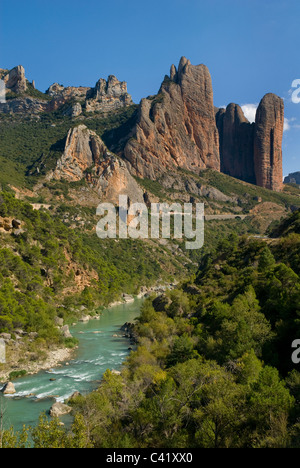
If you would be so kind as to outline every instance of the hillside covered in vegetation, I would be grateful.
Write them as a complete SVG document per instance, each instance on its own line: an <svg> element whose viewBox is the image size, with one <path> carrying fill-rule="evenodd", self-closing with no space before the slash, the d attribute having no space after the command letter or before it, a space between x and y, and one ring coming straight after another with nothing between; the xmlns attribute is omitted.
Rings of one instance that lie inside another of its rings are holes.
<svg viewBox="0 0 300 468"><path fill-rule="evenodd" d="M34 432L34 443L38 446L54 446L69 447L79 446L127 448L148 447L168 448L205 447L297 447L299 443L299 408L300 374L296 364L292 360L292 342L300 336L299 322L300 286L299 269L300 237L297 231L299 212L282 222L276 231L284 234L271 240L250 239L233 235L220 243L215 251L203 259L197 273L175 290L158 297L148 298L134 327L138 343L137 349L130 354L119 376L107 371L98 390L85 397L78 396L71 403L75 412L74 426L71 434L60 427L58 421L52 421L50 427L42 417L39 427Z"/></svg>

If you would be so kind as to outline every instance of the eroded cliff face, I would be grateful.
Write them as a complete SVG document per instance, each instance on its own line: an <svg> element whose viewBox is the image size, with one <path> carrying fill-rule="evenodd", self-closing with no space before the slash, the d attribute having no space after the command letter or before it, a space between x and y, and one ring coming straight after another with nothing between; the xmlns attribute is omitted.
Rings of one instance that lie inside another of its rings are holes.
<svg viewBox="0 0 300 468"><path fill-rule="evenodd" d="M253 149L254 125L248 121L239 105L231 103L224 109L219 109L216 115L216 121L219 132L220 144L221 172L250 183L256 183L256 179L254 167Z"/></svg>
<svg viewBox="0 0 300 468"><path fill-rule="evenodd" d="M178 69L172 64L170 76L165 78L158 95L152 98L143 99L140 104L139 113L133 136L128 142L124 151L124 157L130 164L131 169L137 176L155 179L164 171L180 167L195 172L205 168L220 170L219 146L219 139L215 119L211 78L207 67L203 65L193 66L190 61L183 57L180 62Z"/></svg>
<svg viewBox="0 0 300 468"><path fill-rule="evenodd" d="M220 145L221 171L229 175L274 191L281 191L283 186L282 161L282 144L284 120L284 104L282 99L274 94L271 93L264 96L260 103L256 113L255 123L251 124L245 117L241 108L236 104L229 104L226 109L217 109L216 114L216 121L219 133Z"/></svg>
<svg viewBox="0 0 300 468"><path fill-rule="evenodd" d="M291 173L287 176L286 176L284 180L284 184L295 184L300 185L300 172L294 172L296 173Z"/></svg>
<svg viewBox="0 0 300 468"><path fill-rule="evenodd" d="M163 173L181 168L197 173L203 169L209 168L266 188L278 191L282 189L282 143L284 116L283 100L274 94L267 94L262 100L257 111L255 124L251 124L245 117L239 104L229 104L226 109L214 109L212 85L210 74L205 64L194 66L183 56L177 68L171 65L170 76L165 77L158 94L141 100L136 120L132 121L118 133L118 128L112 130L113 140L110 144L122 158L116 160L111 168L114 174L118 168L121 179L127 180L130 174L143 178L159 179ZM0 103L0 112L13 114L38 115L44 112L54 112L60 109L60 115L79 119L83 122L90 117L87 113L106 114L134 104L127 90L127 84L110 75L107 80L100 79L94 87L65 87L57 83L52 84L45 94L34 91L35 85L26 80L24 67L18 66L11 70L0 69L0 78L6 83L6 91L10 96L6 103ZM67 180L79 180L86 175L86 170L99 159L99 154L107 154L107 149L103 149L104 143L90 133L88 138L84 137L85 130L78 128L69 134L64 154L55 172L57 177L62 169Z"/></svg>
<svg viewBox="0 0 300 468"><path fill-rule="evenodd" d="M7 93L11 92L16 95L5 103L0 103L0 112L7 113L30 114L36 115L45 112L53 112L65 106L64 114L73 117L77 117L82 113L83 107L86 112L92 112L105 113L117 110L133 104L131 96L127 93L127 83L119 81L114 75L110 75L107 80L101 79L97 82L94 88L81 86L77 87L70 86L65 87L57 83L52 84L45 94L37 97L30 92L29 87L35 90L35 82L29 83L25 76L25 71L24 67L20 65L10 70L0 69L0 78L4 81Z"/></svg>
<svg viewBox="0 0 300 468"><path fill-rule="evenodd" d="M261 101L257 110L255 124L254 147L254 162L256 178L256 184L263 187L276 191L282 190L283 183L282 160L282 142L284 123L284 104L282 99L274 94L268 93Z"/></svg>
<svg viewBox="0 0 300 468"><path fill-rule="evenodd" d="M46 93L52 97L48 107L48 111L54 111L72 100L83 106L87 112L97 112L104 113L113 111L133 104L131 96L127 92L127 82L120 82L114 75L110 75L107 81L104 79L100 79L96 84L94 88L84 87L64 87L56 83L50 86Z"/></svg>
<svg viewBox="0 0 300 468"><path fill-rule="evenodd" d="M19 65L11 70L10 71L1 69L0 72L1 74L7 90L17 94L21 94L25 92L27 88L27 82L25 76L25 70L23 66Z"/></svg>
<svg viewBox="0 0 300 468"><path fill-rule="evenodd" d="M108 150L99 136L84 125L79 126L69 130L63 155L58 161L55 170L48 174L48 179L54 179L58 180L63 179L69 182L74 182L79 181L85 178L94 188L98 192L99 198L113 203L118 204L119 200L119 195L125 194L134 202L143 202L143 192L135 180L130 174L124 162Z"/></svg>

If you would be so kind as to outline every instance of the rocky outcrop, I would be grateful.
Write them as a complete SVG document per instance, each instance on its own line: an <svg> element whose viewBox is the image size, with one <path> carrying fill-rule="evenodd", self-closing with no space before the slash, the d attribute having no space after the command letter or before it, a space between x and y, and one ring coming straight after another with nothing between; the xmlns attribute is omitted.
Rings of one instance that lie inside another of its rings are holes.
<svg viewBox="0 0 300 468"><path fill-rule="evenodd" d="M49 102L39 99L26 96L26 97L7 100L5 103L0 103L0 112L4 113L21 114L27 115L29 114L33 114L37 115L44 112L48 111Z"/></svg>
<svg viewBox="0 0 300 468"><path fill-rule="evenodd" d="M5 84L7 90L12 91L12 92L17 94L21 94L25 92L27 88L27 82L25 76L25 70L23 66L20 65L5 73L2 78Z"/></svg>
<svg viewBox="0 0 300 468"><path fill-rule="evenodd" d="M65 325L61 327L61 330L60 328L62 334L65 339L72 338L73 338L72 334L70 333L69 326L67 325Z"/></svg>
<svg viewBox="0 0 300 468"><path fill-rule="evenodd" d="M232 103L225 109L219 109L216 114L216 121L219 133L220 141L220 150L221 172L250 183L255 183L256 181L254 166L253 149L254 124L251 124L246 118L240 106Z"/></svg>
<svg viewBox="0 0 300 468"><path fill-rule="evenodd" d="M82 114L79 111L79 105L85 107L86 112L94 112L107 113L133 104L131 96L127 92L127 82L120 82L114 75L110 75L107 81L104 79L99 79L94 88L84 87L65 87L56 83L50 86L46 92L52 99L48 106L48 111L55 111L70 101L76 101L73 107L76 106L72 116L72 117Z"/></svg>
<svg viewBox="0 0 300 468"><path fill-rule="evenodd" d="M63 108L64 115L72 117L77 117L82 114L83 106L87 112L92 112L107 113L133 104L131 96L127 93L127 82L120 82L115 76L110 75L107 80L101 79L97 82L94 88L81 86L77 87L70 86L68 87L55 83L48 88L46 95L36 98L32 91L36 89L34 80L30 85L25 76L25 71L23 66L19 65L11 70L0 69L0 79L4 80L7 97L9 93L12 95L5 103L0 103L0 112L9 113L39 114L45 112L53 112L69 104L66 109Z"/></svg>
<svg viewBox="0 0 300 468"><path fill-rule="evenodd" d="M172 190L175 194L175 199L179 191L180 195L180 199L183 199L184 194L189 194L188 200L189 202L191 197L203 197L217 201L237 203L237 198L226 195L222 192L214 187L204 185L199 181L190 176L181 175L177 175L163 174L160 180L161 185L169 191Z"/></svg>
<svg viewBox="0 0 300 468"><path fill-rule="evenodd" d="M0 102L0 112L4 113L33 114L39 114L48 110L48 103L46 99L40 99L30 95L29 89L34 90L34 85L29 83L25 76L25 69L21 65L9 70L0 69L0 78L5 82L6 102Z"/></svg>
<svg viewBox="0 0 300 468"><path fill-rule="evenodd" d="M12 382L9 382L5 384L1 391L4 395L12 395L16 393L15 387L14 386Z"/></svg>
<svg viewBox="0 0 300 468"><path fill-rule="evenodd" d="M53 99L48 103L47 110L49 112L55 111L67 103L71 101L73 102L71 108L78 103L80 105L79 101L83 102L87 99L87 95L92 89L88 87L65 87L56 83L52 84L46 92L46 94Z"/></svg>
<svg viewBox="0 0 300 468"><path fill-rule="evenodd" d="M72 105L65 110L63 114L67 116L72 117L72 118L77 117L82 114L82 107L80 103L78 102L76 102L76 103Z"/></svg>
<svg viewBox="0 0 300 468"><path fill-rule="evenodd" d="M68 414L72 411L72 409L71 407L60 402L56 402L51 408L49 412L50 416L55 418Z"/></svg>
<svg viewBox="0 0 300 468"><path fill-rule="evenodd" d="M127 91L127 82L120 82L114 75L110 75L107 80L101 79L97 82L95 88L91 90L88 96L86 103L86 112L108 112L122 108L133 104L132 98Z"/></svg>
<svg viewBox="0 0 300 468"><path fill-rule="evenodd" d="M102 141L95 132L90 131L85 125L79 125L79 126L69 130L66 141L64 153L58 162L55 170L53 176L56 179L64 179L73 182L82 180L85 175L85 171L89 168L93 166L93 164L98 165L107 153L107 149Z"/></svg>
<svg viewBox="0 0 300 468"><path fill-rule="evenodd" d="M179 167L196 172L201 169L210 168L220 171L219 146L219 140L215 120L211 78L207 67L203 65L193 66L184 56L180 61L178 71L173 64L170 73L170 77L166 77L157 96L143 99L140 104L139 113L133 136L128 142L124 151L124 155L136 176L155 179L165 171Z"/></svg>
<svg viewBox="0 0 300 468"><path fill-rule="evenodd" d="M4 218L0 216L0 232L9 233L15 233L16 231L20 231L20 226L21 228L22 222L21 221L13 218Z"/></svg>
<svg viewBox="0 0 300 468"><path fill-rule="evenodd" d="M95 188L101 198L114 203L118 203L120 194L127 195L132 202L143 202L143 193L141 189L129 172L125 163L115 155L109 151L99 136L84 125L79 126L69 130L66 142L64 153L57 163L55 170L47 176L56 180L63 179L72 182L81 180L84 178Z"/></svg>
<svg viewBox="0 0 300 468"><path fill-rule="evenodd" d="M229 104L226 109L216 109L216 123L219 131L220 147L221 171L231 176L272 190L279 191L282 189L282 143L284 119L284 109L283 100L274 94L267 94L261 101L256 114L255 124L252 124L246 119L240 106L236 104Z"/></svg>
<svg viewBox="0 0 300 468"><path fill-rule="evenodd" d="M294 172L296 173L292 173L285 177L284 182L285 184L289 184L288 183L300 185L300 172Z"/></svg>
<svg viewBox="0 0 300 468"><path fill-rule="evenodd" d="M124 337L129 338L133 344L136 343L137 343L138 339L137 333L136 332L134 323L127 322L119 329L124 333Z"/></svg>
<svg viewBox="0 0 300 468"><path fill-rule="evenodd" d="M274 94L271 93L264 96L259 105L256 115L254 141L254 162L256 178L256 184L263 187L276 191L281 191L283 181L282 166L282 142L284 122L284 104L282 99Z"/></svg>
<svg viewBox="0 0 300 468"><path fill-rule="evenodd" d="M182 56L178 68L171 66L170 75L166 76L157 95L142 99L138 111L129 120L110 130L112 136L106 140L120 158L111 153L97 135L83 126L70 130L64 153L50 177L72 181L78 181L85 177L101 196L116 201L120 193L125 193L137 201L142 201L141 193L133 176L155 180L179 168L198 173L203 169L213 169L245 181L276 191L282 190L282 141L284 117L283 100L274 94L267 94L262 100L257 110L255 123L251 124L246 118L240 106L232 103L225 109L214 109L211 78L207 67L203 64L195 66ZM88 119L87 113L94 112L104 115L133 104L126 82L118 80L113 74L106 79L99 79L94 87L65 87L57 83L50 86L45 95L35 90L35 85L26 81L24 67L18 66L11 70L0 69L0 77L6 83L7 102L0 103L0 112L30 115L39 118L40 113L60 111L61 115L81 120ZM196 193L200 196L205 196L206 187L198 187ZM210 194L216 198L219 194Z"/></svg>

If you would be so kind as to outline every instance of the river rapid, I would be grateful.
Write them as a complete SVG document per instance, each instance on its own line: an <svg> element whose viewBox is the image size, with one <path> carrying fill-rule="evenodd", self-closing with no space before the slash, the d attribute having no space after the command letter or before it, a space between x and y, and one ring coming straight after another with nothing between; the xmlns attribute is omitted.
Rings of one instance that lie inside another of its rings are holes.
<svg viewBox="0 0 300 468"><path fill-rule="evenodd" d="M25 376L14 381L16 392L14 396L3 396L0 392L0 405L4 414L4 428L13 427L15 431L21 430L24 424L33 427L38 423L39 415L43 412L47 412L56 400L62 402L69 397L76 391L86 394L98 387L103 373L108 369L119 370L130 351L130 342L119 329L126 322L131 322L139 316L142 300L138 299L131 303L112 307L103 311L100 320L91 320L86 323L80 323L70 328L71 334L79 340L79 345L72 360L58 367L32 375ZM60 419L67 424L71 421L70 415Z"/></svg>

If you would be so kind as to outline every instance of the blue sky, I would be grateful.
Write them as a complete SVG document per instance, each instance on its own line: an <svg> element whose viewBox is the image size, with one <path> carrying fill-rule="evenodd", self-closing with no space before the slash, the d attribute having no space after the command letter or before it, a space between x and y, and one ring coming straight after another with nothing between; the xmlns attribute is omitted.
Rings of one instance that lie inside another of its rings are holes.
<svg viewBox="0 0 300 468"><path fill-rule="evenodd" d="M300 79L300 4L299 0L142 0L64 0L47 2L43 0L0 0L0 67L9 69L21 63L25 67L27 79L35 79L37 88L44 91L54 82L77 86L93 86L98 79L113 74L128 83L128 90L136 103L142 98L157 92L164 75L169 73L171 63L177 64L183 54L194 64L204 63L208 66L212 76L215 106L222 106L235 102L252 111L266 92L273 92L285 99L286 129L283 142L284 164L284 174L300 169L300 104L292 103L290 91L293 80Z"/></svg>

